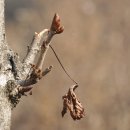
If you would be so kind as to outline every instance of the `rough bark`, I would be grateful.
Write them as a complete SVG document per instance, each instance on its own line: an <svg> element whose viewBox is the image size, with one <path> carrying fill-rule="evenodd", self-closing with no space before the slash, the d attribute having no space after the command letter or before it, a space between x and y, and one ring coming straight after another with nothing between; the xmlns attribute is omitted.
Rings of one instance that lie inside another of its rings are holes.
<svg viewBox="0 0 130 130"><path fill-rule="evenodd" d="M8 73L7 69L11 67L10 66L7 60L8 55L7 57L8 49L7 44L5 38L5 33L4 12L4 2L5 2L4 0L0 0L0 53L1 51L0 58L0 130L8 130L10 129L11 115L11 106L6 95L6 87L5 87L7 80L12 78L12 74L10 72Z"/></svg>

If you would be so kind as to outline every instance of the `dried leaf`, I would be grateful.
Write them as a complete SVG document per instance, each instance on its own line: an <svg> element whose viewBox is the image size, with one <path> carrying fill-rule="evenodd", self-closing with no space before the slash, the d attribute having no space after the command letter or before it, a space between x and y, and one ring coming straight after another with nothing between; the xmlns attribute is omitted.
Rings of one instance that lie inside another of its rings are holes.
<svg viewBox="0 0 130 130"><path fill-rule="evenodd" d="M62 118L67 112L68 109L70 112L71 117L75 120L79 120L85 116L84 109L82 105L77 98L77 97L74 91L78 86L77 84L75 85L74 85L70 87L68 93L62 97L63 99L63 103Z"/></svg>

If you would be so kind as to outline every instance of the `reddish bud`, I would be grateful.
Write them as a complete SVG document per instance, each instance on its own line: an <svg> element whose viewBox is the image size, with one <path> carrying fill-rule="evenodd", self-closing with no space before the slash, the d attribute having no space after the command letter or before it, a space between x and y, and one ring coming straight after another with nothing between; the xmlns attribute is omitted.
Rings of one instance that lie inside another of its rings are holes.
<svg viewBox="0 0 130 130"><path fill-rule="evenodd" d="M59 34L63 32L64 31L64 27L62 26L61 26L60 22L60 18L58 14L55 14L53 19L52 24L50 30L56 32L54 33Z"/></svg>

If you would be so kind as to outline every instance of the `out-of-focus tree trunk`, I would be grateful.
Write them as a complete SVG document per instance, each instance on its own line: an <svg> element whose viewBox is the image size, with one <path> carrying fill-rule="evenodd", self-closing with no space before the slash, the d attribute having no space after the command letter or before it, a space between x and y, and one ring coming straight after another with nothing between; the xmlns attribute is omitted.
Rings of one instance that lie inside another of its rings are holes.
<svg viewBox="0 0 130 130"><path fill-rule="evenodd" d="M5 27L4 14L4 10L5 0L0 0L0 130L10 130L11 114L11 106L9 100L8 102L8 97L6 95L6 83L9 78L13 78L12 77L11 73L8 73L9 64L7 60L7 55L8 49L7 44L5 38Z"/></svg>

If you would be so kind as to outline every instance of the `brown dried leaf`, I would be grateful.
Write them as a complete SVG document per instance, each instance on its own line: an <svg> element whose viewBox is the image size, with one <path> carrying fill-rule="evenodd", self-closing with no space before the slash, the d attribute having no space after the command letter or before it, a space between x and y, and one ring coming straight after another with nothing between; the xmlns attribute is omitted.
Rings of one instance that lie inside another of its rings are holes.
<svg viewBox="0 0 130 130"><path fill-rule="evenodd" d="M68 93L62 97L63 99L63 103L62 118L67 112L68 109L70 112L71 117L75 120L79 120L85 116L84 109L82 105L77 98L75 92L74 94L74 90L78 87L77 83L76 85L71 86L69 89Z"/></svg>

